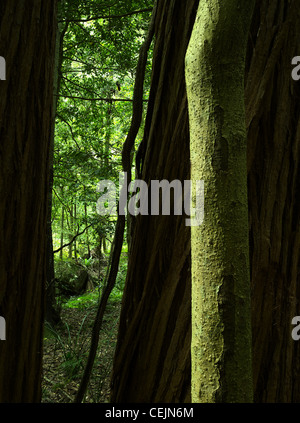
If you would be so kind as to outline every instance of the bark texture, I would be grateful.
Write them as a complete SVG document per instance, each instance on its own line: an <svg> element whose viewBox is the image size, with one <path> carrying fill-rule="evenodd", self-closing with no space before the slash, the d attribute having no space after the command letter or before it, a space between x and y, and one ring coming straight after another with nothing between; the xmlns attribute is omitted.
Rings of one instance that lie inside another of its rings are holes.
<svg viewBox="0 0 300 423"><path fill-rule="evenodd" d="M12 0L0 3L0 52L6 59L7 68L6 81L0 81L0 277L0 314L6 318L6 342L0 342L0 402L39 402L41 398L41 382L42 348L44 313L44 296L46 276L46 252L47 198L49 178L49 152L52 116L53 82L53 65L54 61L56 1L46 2L39 0Z"/></svg>
<svg viewBox="0 0 300 423"><path fill-rule="evenodd" d="M190 343L191 339L190 322L190 228L185 227L185 216L137 216L131 246L131 253L122 311L119 336L114 366L112 401L155 402L159 401L174 402L190 401ZM147 182L151 179L185 180L189 178L189 135L187 105L184 77L184 59L194 20L198 2L183 2L179 0L169 0L158 3L152 83L143 144L140 151L146 152L143 162L141 178Z"/></svg>
<svg viewBox="0 0 300 423"><path fill-rule="evenodd" d="M257 3L249 39L246 88L245 92L248 135L248 186L250 226L250 254L252 277L253 366L255 402L300 402L300 357L299 342L295 342L291 336L291 321L293 316L300 314L299 294L300 270L300 175L299 167L300 151L300 126L299 111L300 85L291 78L291 59L299 53L300 27L300 5L298 1L264 0Z"/></svg>
<svg viewBox="0 0 300 423"><path fill-rule="evenodd" d="M251 402L253 397L251 355L251 330L248 213L245 116L244 99L244 73L247 42L254 2L248 1L242 4L236 0L210 0L200 3L186 57L186 84L188 99L190 130L191 179L194 186L198 180L204 181L204 218L202 224L191 226L192 284L192 340L191 349L192 371L192 402Z"/></svg>
<svg viewBox="0 0 300 423"><path fill-rule="evenodd" d="M300 244L299 159L300 155L299 116L300 83L291 79L291 58L299 54L299 0L257 0L249 36L246 66L245 102L248 143L247 153L252 320L254 402L300 402L300 344L291 338L291 317L300 314L299 293ZM190 377L191 309L190 230L184 224L185 216L137 217L123 302L119 335L114 365L112 401L142 401L173 402L190 401ZM143 164L141 178L147 181L151 179L190 179L189 169L190 165L188 118L184 76L184 58L199 1L166 0L158 4L152 84L143 145L140 150Z"/></svg>

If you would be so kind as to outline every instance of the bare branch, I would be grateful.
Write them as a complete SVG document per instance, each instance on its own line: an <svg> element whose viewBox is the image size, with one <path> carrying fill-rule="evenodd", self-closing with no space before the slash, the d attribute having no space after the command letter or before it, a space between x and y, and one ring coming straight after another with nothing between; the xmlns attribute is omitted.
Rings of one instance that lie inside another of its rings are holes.
<svg viewBox="0 0 300 423"><path fill-rule="evenodd" d="M58 97L68 98L84 100L89 101L104 101L109 103L114 102L133 102L133 99L112 98L106 98L100 97L90 98L78 96L62 95L55 95ZM144 102L148 102L148 100L146 99L141 100Z"/></svg>
<svg viewBox="0 0 300 423"><path fill-rule="evenodd" d="M53 253L56 253L60 251L64 248L72 244L78 236L82 235L88 228L92 226L92 224L88 225L83 231L80 232L76 232L78 233L73 237L69 243L65 244L59 248L53 251ZM79 229L79 224L78 226L78 231Z"/></svg>
<svg viewBox="0 0 300 423"><path fill-rule="evenodd" d="M76 22L85 22L102 19L116 19L130 16L147 12L151 12L152 10L152 8L148 8L144 9L138 10L130 12L120 15L104 15L91 17L84 19L68 19L60 21L58 22Z"/></svg>
<svg viewBox="0 0 300 423"><path fill-rule="evenodd" d="M71 135L72 138L78 149L80 150L80 147L77 142L75 138L71 124L64 119L60 114L56 114L57 119L58 118L67 125L70 131Z"/></svg>

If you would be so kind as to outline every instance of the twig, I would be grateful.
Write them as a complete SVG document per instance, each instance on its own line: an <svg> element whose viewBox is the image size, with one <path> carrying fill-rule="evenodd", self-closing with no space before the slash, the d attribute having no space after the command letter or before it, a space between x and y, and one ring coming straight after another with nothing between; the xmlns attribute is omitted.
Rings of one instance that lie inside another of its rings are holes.
<svg viewBox="0 0 300 423"><path fill-rule="evenodd" d="M53 251L53 253L56 253L60 251L64 248L72 244L78 236L82 235L88 228L92 226L92 224L88 225L82 232L78 232L71 240L71 241L65 244L59 248ZM79 229L79 224L78 226L78 231Z"/></svg>

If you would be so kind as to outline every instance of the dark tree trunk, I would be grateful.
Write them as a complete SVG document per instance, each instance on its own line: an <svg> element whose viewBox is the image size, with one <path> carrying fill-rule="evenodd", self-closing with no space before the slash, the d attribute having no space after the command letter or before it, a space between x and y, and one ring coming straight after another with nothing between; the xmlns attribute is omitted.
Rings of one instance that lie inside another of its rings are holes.
<svg viewBox="0 0 300 423"><path fill-rule="evenodd" d="M124 401L148 402L156 401L169 402L190 401L190 343L191 339L190 326L190 230L181 216L139 216L136 220L131 246L131 252L120 325L119 336L114 366L112 401ZM199 1L183 2L179 0L158 2L152 84L145 127L145 136L140 151L146 151L142 171L142 180L158 179L179 180L189 179L189 135L187 105L184 77L184 64L186 51Z"/></svg>
<svg viewBox="0 0 300 423"><path fill-rule="evenodd" d="M300 27L300 1L266 0L257 2L249 43L249 51L247 69L246 102L248 133L248 171L251 263L252 276L253 369L255 398L255 402L300 402L300 357L299 344L292 339L291 334L292 327L291 322L293 316L300 314L299 293L300 237L300 172L299 168L300 150L300 108L299 104L300 92L300 85L291 78L291 59L299 53Z"/></svg>
<svg viewBox="0 0 300 423"><path fill-rule="evenodd" d="M39 0L11 0L0 4L0 52L6 58L7 68L6 81L0 81L0 239L0 314L5 317L7 326L6 341L0 341L0 402L39 402L41 398L41 376L46 268L46 239L49 174L49 159L52 116L53 84L53 72L56 22L56 1L46 2Z"/></svg>
<svg viewBox="0 0 300 423"><path fill-rule="evenodd" d="M54 257L53 248L52 223L52 200L53 178L54 178L53 171L54 148L55 128L55 122L58 99L57 95L59 91L61 76L61 69L63 58L63 40L68 24L61 24L57 23L56 33L55 54L54 70L53 89L53 106L51 132L50 142L49 177L48 209L47 226L47 269L46 274L47 278L46 293L46 312L45 317L46 321L52 325L55 325L60 322L60 314L56 302L55 279ZM61 233L61 247L63 244L63 233L64 213L64 209L62 206ZM60 253L60 258L62 258L62 249Z"/></svg>

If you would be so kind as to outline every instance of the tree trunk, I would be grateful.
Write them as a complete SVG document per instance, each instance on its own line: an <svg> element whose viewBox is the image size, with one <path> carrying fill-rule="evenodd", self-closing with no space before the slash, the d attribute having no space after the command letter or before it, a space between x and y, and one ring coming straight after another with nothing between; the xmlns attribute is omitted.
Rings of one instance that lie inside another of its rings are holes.
<svg viewBox="0 0 300 423"><path fill-rule="evenodd" d="M300 143L299 110L300 84L291 79L291 59L299 53L299 1L257 0L251 26L247 50L245 95L246 101L248 190L250 266L252 310L252 330L254 401L259 402L300 402L299 376L300 362L299 342L293 341L291 319L300 313L299 297L300 233L299 171ZM190 229L184 225L185 216L137 216L133 236L112 378L112 401L128 402L175 402L190 401L191 290L190 253ZM184 58L199 1L167 0L158 4L152 83L142 148L144 152L141 178L148 182L152 179L190 179L189 131L184 76Z"/></svg>
<svg viewBox="0 0 300 423"><path fill-rule="evenodd" d="M45 286L46 279L47 209L48 200L50 139L52 118L53 78L56 18L56 2L12 0L0 3L0 52L6 52L7 73L5 81L0 82L0 161L0 293L0 313L6 320L6 341L0 342L0 402L39 402L41 398L41 376Z"/></svg>
<svg viewBox="0 0 300 423"><path fill-rule="evenodd" d="M74 205L74 229L76 225L77 213L77 207L75 202ZM77 258L77 242L75 238L74 243L74 257L76 261Z"/></svg>
<svg viewBox="0 0 300 423"><path fill-rule="evenodd" d="M90 258L91 254L90 246L89 235L89 231L90 230L86 229L86 239L85 243L87 250L88 258ZM86 228L88 225L88 216L87 209L87 205L85 202L84 207L85 218L85 222ZM84 189L85 191L85 186Z"/></svg>
<svg viewBox="0 0 300 423"><path fill-rule="evenodd" d="M288 2L282 0L265 0L257 2L249 40L246 92L245 90L248 136L248 171L249 201L252 296L253 358L255 402L300 402L300 359L299 342L295 342L291 337L292 317L300 314L299 294L300 244L300 211L299 190L300 126L299 111L300 85L291 78L291 59L299 53L300 27L300 3L296 0Z"/></svg>
<svg viewBox="0 0 300 423"><path fill-rule="evenodd" d="M184 216L142 216L138 215L136 221L131 246L131 250L120 325L112 382L112 401L131 402L177 402L190 401L190 344L191 340L190 319L190 228L186 226ZM148 182L152 179L184 180L189 178L189 141L187 104L184 77L184 59L199 1L168 0L163 2L158 2L156 25L156 40L154 54L152 82L148 110L145 125L144 144L139 151L147 151L143 163L141 179Z"/></svg>
<svg viewBox="0 0 300 423"><path fill-rule="evenodd" d="M64 208L62 205L61 212L61 225L60 229L61 231L60 244L60 248L61 248L59 256L62 261L63 257L63 253L64 237Z"/></svg>
<svg viewBox="0 0 300 423"><path fill-rule="evenodd" d="M74 222L73 215L74 211L73 202L70 206L69 226L69 241L70 243L68 247L68 256L70 260L72 257L73 247L73 243L71 242L74 236Z"/></svg>
<svg viewBox="0 0 300 423"><path fill-rule="evenodd" d="M55 279L53 244L52 223L52 206L53 174L54 145L55 131L55 122L58 99L57 95L59 91L61 76L61 68L63 57L63 38L68 25L69 24L61 24L57 23L56 33L55 54L53 89L53 106L51 132L50 145L50 149L49 172L50 176L49 181L48 206L47 231L47 270L46 307L46 313L45 318L49 324L55 325L60 322L60 316L56 302ZM63 245L63 231L64 209L62 205L61 228L62 226L61 237L61 245ZM62 249L60 252L60 257L62 260Z"/></svg>
<svg viewBox="0 0 300 423"><path fill-rule="evenodd" d="M204 181L204 204L205 214L202 222L198 200L193 202L193 208L198 207L195 225L191 227L192 288L192 337L191 348L192 374L191 378L192 402L251 402L253 398L251 352L251 323L248 219L245 110L244 105L244 79L246 48L254 1L241 4L239 0L210 0L205 2L200 2L186 57L186 83L188 100L190 132L191 179L194 187L198 181Z"/></svg>

